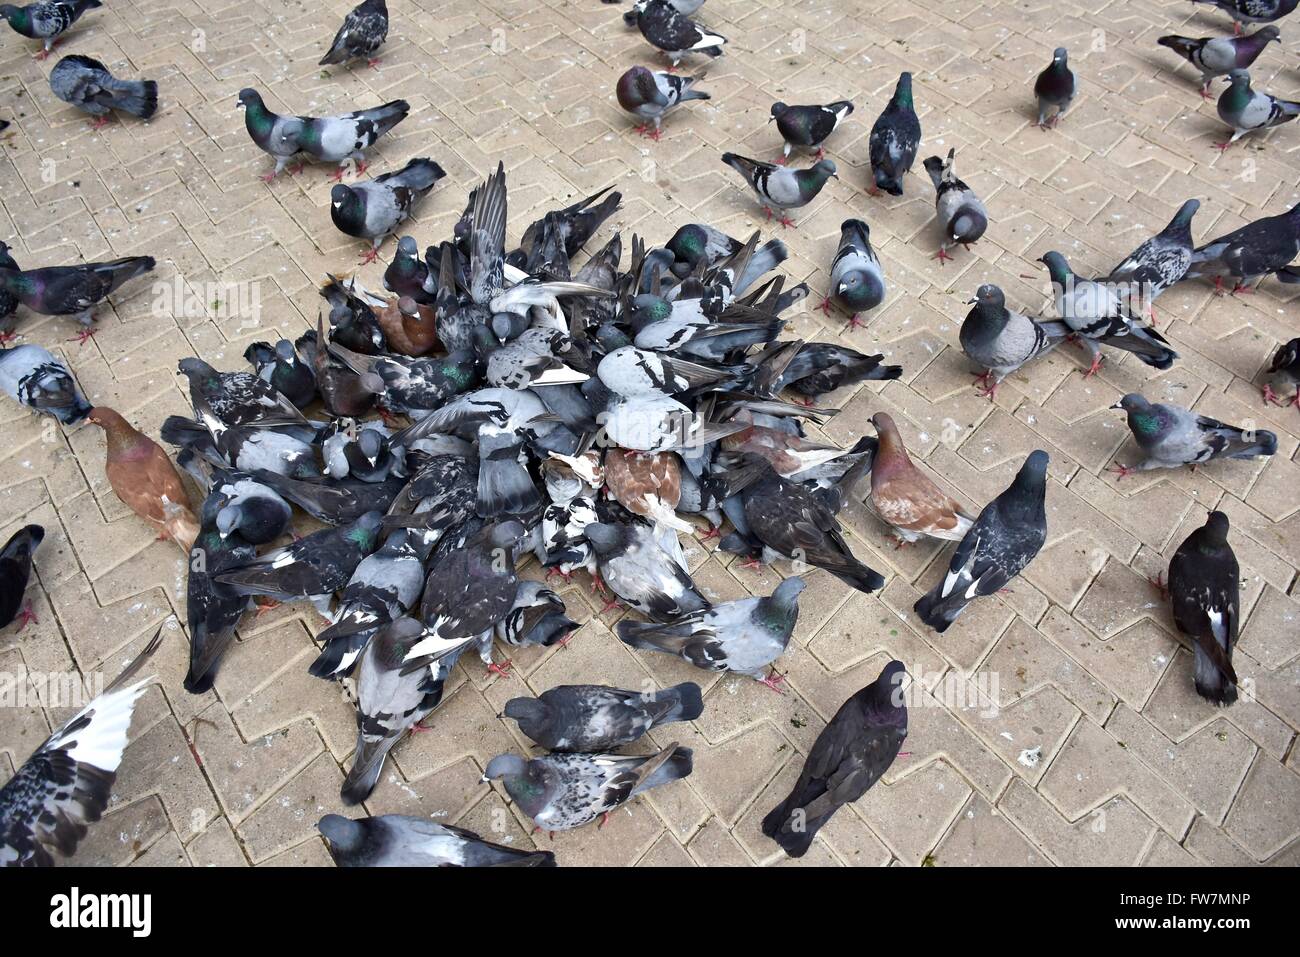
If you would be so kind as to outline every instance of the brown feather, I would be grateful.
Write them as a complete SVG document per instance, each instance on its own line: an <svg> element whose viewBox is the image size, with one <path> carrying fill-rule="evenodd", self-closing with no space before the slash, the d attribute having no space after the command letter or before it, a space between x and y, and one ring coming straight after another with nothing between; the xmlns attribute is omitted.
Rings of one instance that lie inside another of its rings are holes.
<svg viewBox="0 0 1300 957"><path fill-rule="evenodd" d="M377 321L392 351L411 357L419 357L434 351L444 351L437 335L434 309L417 304L412 300L394 298L385 305L374 309ZM403 310L402 305L413 311L409 314Z"/></svg>
<svg viewBox="0 0 1300 957"><path fill-rule="evenodd" d="M681 493L681 464L676 455L669 452L650 454L613 447L606 452L604 462L605 480L611 496L631 512L675 527L686 526L686 530L692 530L690 525L674 515Z"/></svg>
<svg viewBox="0 0 1300 957"><path fill-rule="evenodd" d="M879 445L871 471L871 498L876 511L885 522L909 538L922 535L951 540L960 540L973 519L963 511L962 507L913 464L891 417L885 413L878 413L871 419L879 434Z"/></svg>

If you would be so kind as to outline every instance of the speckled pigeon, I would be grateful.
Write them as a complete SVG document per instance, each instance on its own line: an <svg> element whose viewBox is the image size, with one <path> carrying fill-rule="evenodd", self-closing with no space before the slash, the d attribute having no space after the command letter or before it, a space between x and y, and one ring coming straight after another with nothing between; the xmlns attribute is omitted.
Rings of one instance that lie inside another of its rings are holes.
<svg viewBox="0 0 1300 957"><path fill-rule="evenodd" d="M46 58L65 33L85 11L103 6L100 0L39 0L33 3L20 7L8 4L0 5L0 16L5 19L13 30L23 36L43 40L43 50L34 56L39 60Z"/></svg>
<svg viewBox="0 0 1300 957"><path fill-rule="evenodd" d="M342 867L555 867L555 855L549 851L531 851L521 848L513 848L485 841L471 831L435 822L429 818L392 814L351 819L330 813L319 821L317 827L325 839L335 863Z"/></svg>
<svg viewBox="0 0 1300 957"><path fill-rule="evenodd" d="M636 23L642 34L649 43L666 54L675 67L686 54L699 53L714 57L721 56L728 38L707 30L674 8L674 0L650 0L643 5L638 5Z"/></svg>
<svg viewBox="0 0 1300 957"><path fill-rule="evenodd" d="M328 65L343 64L353 59L368 59L368 65L373 67L379 60L373 56L387 38L389 22L385 0L365 0L347 14L329 49L317 65Z"/></svg>
<svg viewBox="0 0 1300 957"><path fill-rule="evenodd" d="M20 403L37 412L53 416L66 425L72 425L85 418L91 407L82 395L66 366L40 345L25 344L10 349L0 348L0 389Z"/></svg>
<svg viewBox="0 0 1300 957"><path fill-rule="evenodd" d="M1240 35L1243 23L1266 23L1278 20L1294 11L1297 6L1297 0L1192 0L1192 2L1212 5L1229 14L1234 22L1234 33Z"/></svg>
<svg viewBox="0 0 1300 957"><path fill-rule="evenodd" d="M651 729L674 722L696 720L703 712L703 703L699 686L691 681L656 691L628 691L600 685L564 685L551 688L536 698L522 697L512 699L505 704L504 716L517 721L521 732L531 740L553 752L598 752L609 751L637 741Z"/></svg>
<svg viewBox="0 0 1300 957"><path fill-rule="evenodd" d="M584 533L594 550L601 581L616 595L631 607L655 621L665 621L710 607L710 602L699 590L688 572L662 547L654 530L647 524L614 524L599 522L586 525ZM676 537L676 531L667 528L664 534Z"/></svg>
<svg viewBox="0 0 1300 957"><path fill-rule="evenodd" d="M1191 233L1191 222L1200 205L1199 200L1191 199L1184 202L1169 224L1158 234L1145 241L1132 253L1113 269L1106 281L1113 283L1123 283L1129 286L1129 297L1140 299L1149 305L1165 290L1185 278L1192 264L1194 246Z"/></svg>

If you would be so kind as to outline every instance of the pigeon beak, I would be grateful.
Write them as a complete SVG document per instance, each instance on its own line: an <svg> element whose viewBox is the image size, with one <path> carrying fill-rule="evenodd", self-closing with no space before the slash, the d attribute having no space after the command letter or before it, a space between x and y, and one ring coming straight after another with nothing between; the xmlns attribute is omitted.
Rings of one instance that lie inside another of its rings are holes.
<svg viewBox="0 0 1300 957"><path fill-rule="evenodd" d="M1117 402L1108 408L1112 410L1123 410L1122 402Z"/></svg>
<svg viewBox="0 0 1300 957"><path fill-rule="evenodd" d="M846 283L841 283L837 288L837 294L842 295L848 288Z"/></svg>
<svg viewBox="0 0 1300 957"><path fill-rule="evenodd" d="M978 302L978 298L973 298L971 299L966 301L965 304L974 304Z"/></svg>
<svg viewBox="0 0 1300 957"><path fill-rule="evenodd" d="M480 783L490 783L490 779L485 773L480 779Z"/></svg>

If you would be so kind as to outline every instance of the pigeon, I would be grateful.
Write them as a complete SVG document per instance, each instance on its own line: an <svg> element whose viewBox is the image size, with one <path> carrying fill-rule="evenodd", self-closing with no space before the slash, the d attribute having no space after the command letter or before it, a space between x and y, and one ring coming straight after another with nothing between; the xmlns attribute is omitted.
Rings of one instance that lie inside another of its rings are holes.
<svg viewBox="0 0 1300 957"><path fill-rule="evenodd" d="M619 105L643 121L634 131L657 141L661 138L661 121L665 115L683 102L710 99L710 94L694 88L702 77L684 77L665 72L653 72L639 64L626 71L616 83L616 95Z"/></svg>
<svg viewBox="0 0 1300 957"><path fill-rule="evenodd" d="M661 545L657 535L650 526L640 524L630 525L595 522L585 526L584 535L594 550L601 583L628 605L654 621L667 621L689 613L710 608L710 603L695 584L687 570ZM676 542L676 532L669 529L665 532Z"/></svg>
<svg viewBox="0 0 1300 957"><path fill-rule="evenodd" d="M1169 565L1168 588L1172 601L1174 621L1179 631L1192 639L1194 658L1194 686L1201 697L1217 705L1232 705L1238 698L1238 679L1232 664L1233 653L1238 637L1240 623L1239 564L1228 541L1229 519L1222 511L1211 511L1204 526L1193 531L1177 549Z"/></svg>
<svg viewBox="0 0 1300 957"><path fill-rule="evenodd" d="M352 763L341 789L341 798L346 805L355 805L365 800L373 791L388 753L399 740L434 709L442 692L433 688L430 674L424 668L407 673L403 665L406 656L425 633L424 625L411 618L403 617L380 628L361 653L356 676L356 701L357 741Z"/></svg>
<svg viewBox="0 0 1300 957"><path fill-rule="evenodd" d="M386 40L389 28L388 11L384 0L365 0L349 12L326 53L317 64L322 66L344 64L353 59L367 59L369 66L374 67L379 61L374 55Z"/></svg>
<svg viewBox="0 0 1300 957"><path fill-rule="evenodd" d="M53 316L73 316L87 328L92 324L94 307L126 282L155 268L155 258L147 256L134 256L106 262L62 267L52 267L23 271L0 270L0 286L33 312ZM83 343L92 333L88 331L79 337Z"/></svg>
<svg viewBox="0 0 1300 957"><path fill-rule="evenodd" d="M829 291L819 307L827 317L832 304L850 314L850 327L855 328L866 324L857 317L883 303L887 290L880 262L870 242L870 231L868 225L860 219L847 219L842 223L839 244L831 267Z"/></svg>
<svg viewBox="0 0 1300 957"><path fill-rule="evenodd" d="M478 357L473 350L463 349L438 358L405 359L395 355L364 356L331 343L329 351L360 377L360 386L380 399L383 408L391 412L409 413L430 411L439 408L449 400L479 384Z"/></svg>
<svg viewBox="0 0 1300 957"><path fill-rule="evenodd" d="M935 257L942 263L953 258L946 251L954 244L970 245L983 236L988 226L987 210L979 197L966 183L957 177L953 170L955 152L954 148L949 150L946 161L937 156L928 157L923 163L936 189L936 212L943 231L944 239Z"/></svg>
<svg viewBox="0 0 1300 957"><path fill-rule="evenodd" d="M246 371L219 372L203 360L195 357L185 357L178 362L178 372L187 378L192 405L200 416L227 427L257 424L266 426L281 425L306 425L306 421L295 405L262 378Z"/></svg>
<svg viewBox="0 0 1300 957"><path fill-rule="evenodd" d="M651 789L689 776L693 768L692 751L673 742L660 752L648 756L574 753L551 754L529 759L513 754L503 754L493 758L485 768L482 781L500 780L514 803L541 829L552 832L580 827L610 813L635 796ZM664 0L651 0L653 5Z"/></svg>
<svg viewBox="0 0 1300 957"><path fill-rule="evenodd" d="M740 492L744 521L748 527L748 554L761 553L765 560L781 557L823 569L862 592L870 593L884 586L884 577L855 558L843 537L837 519L808 488L778 475L765 460L758 458L749 467L757 471L758 478Z"/></svg>
<svg viewBox="0 0 1300 957"><path fill-rule="evenodd" d="M706 30L687 16L674 9L674 0L651 0L638 8L637 25L645 39L653 46L665 53L675 67L685 55L692 53L704 54L715 58L722 55L727 38Z"/></svg>
<svg viewBox="0 0 1300 957"><path fill-rule="evenodd" d="M495 625L494 636L506 644L518 647L530 645L544 647L565 643L579 624L565 615L566 607L562 598L542 582L528 580L519 582L511 610Z"/></svg>
<svg viewBox="0 0 1300 957"><path fill-rule="evenodd" d="M207 488L212 504L205 500L205 508L212 507L211 523L215 532L224 537L236 533L249 544L264 545L280 537L287 528L293 511L289 503L267 484L256 479L247 473L209 466L206 470L192 450L186 449L178 457L178 464L192 473L202 486Z"/></svg>
<svg viewBox="0 0 1300 957"><path fill-rule="evenodd" d="M1035 82L1034 90L1038 106L1037 124L1041 130L1056 126L1066 114L1075 94L1075 77L1068 65L1068 53L1065 47L1055 49L1052 61L1044 71L1039 74ZM1050 123L1046 116L1054 110Z"/></svg>
<svg viewBox="0 0 1300 957"><path fill-rule="evenodd" d="M96 117L94 128L99 128L108 122L108 116L112 110L121 110L146 120L154 115L158 106L158 87L155 81L125 81L115 78L103 63L88 56L70 55L62 58L52 71L49 78L50 86L56 97Z"/></svg>
<svg viewBox="0 0 1300 957"><path fill-rule="evenodd" d="M874 196L882 190L896 196L903 196L903 178L913 165L920 142L921 132L919 121L914 110L911 72L902 72L890 102L873 125L869 139L869 155L874 184L867 190Z"/></svg>
<svg viewBox="0 0 1300 957"><path fill-rule="evenodd" d="M22 528L11 537L0 550L0 629L5 628L17 618L22 618L17 630L21 631L29 623L38 623L30 605L23 606L23 597L31 575L33 555L43 540L45 533L43 527L33 524Z"/></svg>
<svg viewBox="0 0 1300 957"><path fill-rule="evenodd" d="M1300 269L1286 267L1300 254L1300 202L1290 210L1277 216L1262 218L1223 236L1210 240L1195 250L1192 259L1194 265L1209 264L1209 269L1230 274L1237 280L1232 293L1247 290L1251 282L1272 273L1282 282L1292 284L1300 282ZM1216 276L1215 287L1222 290L1222 277ZM1188 275L1199 276L1204 272L1198 271Z"/></svg>
<svg viewBox="0 0 1300 957"><path fill-rule="evenodd" d="M160 538L172 539L188 555L200 531L199 522L191 510L188 495L172 461L158 444L128 423L116 410L103 406L96 406L87 413L87 420L103 428L106 441L105 473L117 497L136 514L158 529Z"/></svg>
<svg viewBox="0 0 1300 957"><path fill-rule="evenodd" d="M549 689L536 698L525 697L513 698L506 703L503 715L518 722L521 733L550 752L605 752L633 743L654 728L674 722L696 720L704 712L700 687L691 681L654 691L628 691L600 685L564 685Z"/></svg>
<svg viewBox="0 0 1300 957"><path fill-rule="evenodd" d="M368 355L377 355L388 352L388 344L375 312L367 299L357 294L358 289L355 278L348 281L346 285L331 274L327 274L327 281L320 289L320 294L330 306L328 343L340 345L356 352Z"/></svg>
<svg viewBox="0 0 1300 957"><path fill-rule="evenodd" d="M844 455L846 451L838 447L809 441L797 434L758 424L750 424L744 430L727 436L721 440L721 447L729 452L756 454L764 458L780 476L789 477L819 466ZM733 422L754 423L754 415L743 409L733 417Z"/></svg>
<svg viewBox="0 0 1300 957"><path fill-rule="evenodd" d="M1212 4L1231 16L1234 22L1234 34L1240 35L1243 23L1268 23L1279 19L1293 12L1297 6L1297 0L1191 0L1195 3Z"/></svg>
<svg viewBox="0 0 1300 957"><path fill-rule="evenodd" d="M269 342L254 342L245 350L244 357L254 368L256 374L300 410L316 399L315 375L312 367L299 356L294 343L286 339L281 339L272 346Z"/></svg>
<svg viewBox="0 0 1300 957"><path fill-rule="evenodd" d="M1035 450L1027 458L1010 486L983 509L954 552L943 579L914 604L914 610L924 623L941 633L945 632L972 599L1000 591L1034 559L1046 540L1045 492L1048 457L1046 452Z"/></svg>
<svg viewBox="0 0 1300 957"><path fill-rule="evenodd" d="M19 304L19 300L15 292L9 290L8 285L0 280L0 347L5 347L17 337L12 332L16 321L13 317ZM18 273L22 271L12 256L10 246L0 240L0 272L11 272ZM1 133L4 127L0 127Z"/></svg>
<svg viewBox="0 0 1300 957"><path fill-rule="evenodd" d="M570 343L569 335L551 328L539 326L526 329L519 335L502 345L489 327L482 326L475 330L475 343L477 354L484 363L486 380L490 386L514 389L563 384L574 384L586 381L587 375L568 367L555 353L567 353Z"/></svg>
<svg viewBox="0 0 1300 957"><path fill-rule="evenodd" d="M109 805L117 771L128 742L127 737L134 709L154 676L131 683L135 675L161 644L163 625L151 641L102 692L48 737L0 789L0 867L54 866L53 850L69 858L87 832L87 825L98 821Z"/></svg>
<svg viewBox="0 0 1300 957"><path fill-rule="evenodd" d="M1098 342L1133 353L1146 365L1162 370L1170 369L1178 356L1163 336L1152 327L1142 325L1133 315L1131 310L1111 285L1087 280L1074 274L1060 252L1051 251L1037 260L1047 266L1052 284L1056 308L1064 323L1091 355L1092 361L1085 378L1096 373L1103 359Z"/></svg>
<svg viewBox="0 0 1300 957"><path fill-rule="evenodd" d="M1215 143L1216 147L1223 151L1248 132L1274 127L1294 120L1300 116L1300 101L1288 101L1252 89L1249 71L1237 68L1229 72L1229 85L1220 96L1217 105L1218 116L1233 130L1232 137L1225 142Z"/></svg>
<svg viewBox="0 0 1300 957"><path fill-rule="evenodd" d="M340 183L333 187L331 194L331 217L336 227L347 235L372 240L372 246L362 262L373 262L384 239L395 231L411 214L415 206L446 173L438 164L427 158L415 158L401 170L384 174L374 179L349 186Z"/></svg>
<svg viewBox="0 0 1300 957"><path fill-rule="evenodd" d="M1114 470L1123 478L1134 472L1201 464L1217 458L1248 459L1275 454L1279 445L1276 434L1267 430L1235 427L1174 405L1148 402L1141 394L1129 393L1111 408L1125 411L1128 426L1145 457L1136 467L1117 465Z"/></svg>
<svg viewBox="0 0 1300 957"><path fill-rule="evenodd" d="M39 413L53 416L65 425L73 425L85 418L92 408L79 390L68 369L49 352L40 346L33 344L25 344L10 349L0 348L0 388L13 399Z"/></svg>
<svg viewBox="0 0 1300 957"><path fill-rule="evenodd" d="M796 170L740 156L733 153L723 153L722 162L739 172L753 190L762 204L769 220L774 216L774 208L781 210L780 221L783 227L795 226L784 211L805 206L814 200L831 177L837 177L836 164L830 160L819 160L812 168Z"/></svg>
<svg viewBox="0 0 1300 957"><path fill-rule="evenodd" d="M902 366L882 364L884 358L882 354L867 355L834 343L812 342L802 344L776 381L774 389L787 388L805 397L814 398L842 387L864 381L880 381L900 378L903 372Z"/></svg>
<svg viewBox="0 0 1300 957"><path fill-rule="evenodd" d="M844 119L853 112L854 106L850 101L845 100L823 105L791 106L781 102L772 104L770 121L775 120L784 141L783 154L778 163L783 164L787 161L793 148L797 146L807 149L815 149L818 161L824 157L825 151L822 145Z"/></svg>
<svg viewBox="0 0 1300 957"><path fill-rule="evenodd" d="M385 271L383 282L385 289L401 297L410 298L420 305L431 305L435 302L438 289L438 277L420 254L417 242L410 236L403 236L399 240L393 260Z"/></svg>
<svg viewBox="0 0 1300 957"><path fill-rule="evenodd" d="M227 427L213 417L208 427L180 416L170 416L161 424L160 435L164 441L189 450L221 468L231 467L246 472L260 469L301 479L320 478L314 447L291 435L258 425Z"/></svg>
<svg viewBox="0 0 1300 957"><path fill-rule="evenodd" d="M1280 347L1271 360L1268 372L1291 385L1297 392L1287 404L1300 408L1300 338L1295 338ZM1269 384L1265 384L1262 391L1265 403L1275 403L1281 405L1278 397Z"/></svg>
<svg viewBox="0 0 1300 957"><path fill-rule="evenodd" d="M339 163L334 178L340 180L351 164L355 164L358 176L367 170L364 153L376 140L406 118L411 108L406 100L396 100L376 107L335 116L318 118L276 114L268 109L257 90L245 88L239 92L238 101L245 111L245 125L250 137L258 147L276 159L275 169L261 177L264 182L270 182L284 169L290 159L302 153L321 161Z"/></svg>
<svg viewBox="0 0 1300 957"><path fill-rule="evenodd" d="M923 536L950 541L961 541L974 523L974 517L968 514L959 503L945 493L911 461L892 416L879 411L870 419L878 432L879 442L871 470L871 501L877 513L893 530L902 543L913 543Z"/></svg>
<svg viewBox="0 0 1300 957"><path fill-rule="evenodd" d="M776 841L791 858L804 857L817 833L840 807L857 801L882 777L897 757L907 735L907 708L900 685L906 672L903 663L891 659L876 680L847 699L814 742L790 795L762 819L762 833Z"/></svg>
<svg viewBox="0 0 1300 957"><path fill-rule="evenodd" d="M684 16L690 16L699 10L706 0L666 0L667 4L674 10ZM634 27L640 14L651 0L636 0L631 10L623 14L624 23Z"/></svg>
<svg viewBox="0 0 1300 957"><path fill-rule="evenodd" d="M1071 334L1071 329L1062 322L1040 323L1020 313L1007 309L1003 291L996 285L984 284L977 289L975 298L967 302L975 306L964 319L958 336L963 352L986 371L976 379L983 383L983 394L991 399L995 396L998 385L1010 374L1035 357L1051 350Z"/></svg>
<svg viewBox="0 0 1300 957"><path fill-rule="evenodd" d="M556 867L554 854L549 851L530 851L520 848L513 848L485 841L471 831L438 823L427 818L393 814L360 818L353 820L334 814L324 815L317 826L337 867Z"/></svg>
<svg viewBox="0 0 1300 957"><path fill-rule="evenodd" d="M1192 264L1194 245L1191 234L1191 222L1200 205L1199 200L1191 199L1184 202L1170 223L1159 233L1144 242L1110 272L1106 282L1128 284L1129 299L1136 298L1150 305L1164 291L1185 278Z"/></svg>
<svg viewBox="0 0 1300 957"><path fill-rule="evenodd" d="M665 452L650 454L614 447L606 450L604 461L605 478L609 495L634 514L644 517L657 525L665 525L691 534L695 527L677 517L675 511L681 495L681 461L674 453Z"/></svg>
<svg viewBox="0 0 1300 957"><path fill-rule="evenodd" d="M1175 35L1159 36L1157 43L1173 50L1201 71L1202 76L1201 95L1205 100L1210 98L1210 84L1215 77L1228 75L1233 69L1248 69L1264 50L1269 42L1276 41L1280 43L1280 30L1271 24L1247 36L1232 37L1192 38Z"/></svg>
<svg viewBox="0 0 1300 957"><path fill-rule="evenodd" d="M14 31L25 37L43 40L43 50L34 56L39 60L45 59L67 30L88 10L102 7L100 0L40 0L22 7L7 4L0 5L0 14Z"/></svg>
<svg viewBox="0 0 1300 957"><path fill-rule="evenodd" d="M618 638L633 648L663 652L683 659L698 667L713 671L731 671L752 677L776 691L784 676L774 673L766 676L763 671L784 653L798 618L798 596L806 586L801 577L786 578L767 598L752 597L725 603L662 623L622 620L617 627Z"/></svg>
<svg viewBox="0 0 1300 957"><path fill-rule="evenodd" d="M608 389L622 396L629 397L673 395L720 381L728 374L713 368L653 351L624 346L609 352L600 362L597 368L597 376Z"/></svg>

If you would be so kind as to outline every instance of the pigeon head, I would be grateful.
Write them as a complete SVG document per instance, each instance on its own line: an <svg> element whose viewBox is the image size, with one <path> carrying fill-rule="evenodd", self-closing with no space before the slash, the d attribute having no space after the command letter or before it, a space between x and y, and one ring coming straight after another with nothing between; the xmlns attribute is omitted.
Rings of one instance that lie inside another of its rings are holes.
<svg viewBox="0 0 1300 957"><path fill-rule="evenodd" d="M281 339L275 345L274 350L277 358L291 365L296 364L298 360L298 356L292 342L286 339Z"/></svg>
<svg viewBox="0 0 1300 957"><path fill-rule="evenodd" d="M870 420L879 433L878 451L872 469L872 477L873 485L878 485L896 476L900 470L904 470L910 465L910 460L898 431L896 424L890 415L879 411Z"/></svg>
<svg viewBox="0 0 1300 957"><path fill-rule="evenodd" d="M498 523L489 534L489 542L495 549L513 549L525 534L524 526L517 519Z"/></svg>
<svg viewBox="0 0 1300 957"><path fill-rule="evenodd" d="M1238 93L1245 92L1250 90L1250 73L1245 69L1238 68L1229 72L1227 79L1233 91Z"/></svg>
<svg viewBox="0 0 1300 957"><path fill-rule="evenodd" d="M806 583L801 577L793 576L782 581L772 593L771 598L774 602L784 606L794 605L798 597L806 589Z"/></svg>
<svg viewBox="0 0 1300 957"><path fill-rule="evenodd" d="M769 122L780 117L789 109L788 105L782 102L777 102L772 105L770 113Z"/></svg>
<svg viewBox="0 0 1300 957"><path fill-rule="evenodd" d="M350 188L342 184L338 184L333 187L331 191L331 202L332 206L335 210L344 211L349 209L357 203L357 194Z"/></svg>
<svg viewBox="0 0 1300 957"><path fill-rule="evenodd" d="M1056 251L1050 251L1037 261L1045 265L1048 269L1051 280L1054 284L1065 285L1073 275L1067 261L1062 254Z"/></svg>
<svg viewBox="0 0 1300 957"><path fill-rule="evenodd" d="M108 407L97 406L91 408L87 414L87 420L103 428L106 432L130 428L125 419L116 411Z"/></svg>
<svg viewBox="0 0 1300 957"><path fill-rule="evenodd" d="M685 278L696 266L705 255L708 241L708 237L705 230L697 224L690 224L680 228L669 241L666 248L673 253L676 261L672 272L680 278Z"/></svg>
<svg viewBox="0 0 1300 957"><path fill-rule="evenodd" d="M1054 49L1053 58L1053 64L1059 68L1068 65L1068 52L1066 48L1062 47Z"/></svg>
<svg viewBox="0 0 1300 957"><path fill-rule="evenodd" d="M1135 393L1130 393L1122 397L1111 409L1122 409L1131 415L1137 413L1147 412L1150 408L1150 403L1141 394Z"/></svg>
<svg viewBox="0 0 1300 957"><path fill-rule="evenodd" d="M912 76L911 72L902 72L897 83L891 104L898 107L913 109Z"/></svg>
<svg viewBox="0 0 1300 957"><path fill-rule="evenodd" d="M864 269L854 269L843 273L834 291L835 299L846 307L856 312L866 311L879 304L883 297L883 289L877 276Z"/></svg>
<svg viewBox="0 0 1300 957"><path fill-rule="evenodd" d="M336 814L329 814L321 818L317 826L319 831L329 844L332 851L347 854L356 853L365 841L366 830L363 824Z"/></svg>
<svg viewBox="0 0 1300 957"><path fill-rule="evenodd" d="M418 258L418 245L415 239L410 236L403 236L399 241L397 247L397 253L403 257Z"/></svg>
<svg viewBox="0 0 1300 957"><path fill-rule="evenodd" d="M528 773L528 762L517 754L505 754L494 757L486 766L481 781L486 782L493 780L504 780L522 778L526 777Z"/></svg>
<svg viewBox="0 0 1300 957"><path fill-rule="evenodd" d="M1250 36L1237 40L1238 44L1245 42L1255 46L1261 47L1269 42L1276 41L1280 43L1280 31L1278 27L1270 24L1262 28Z"/></svg>
<svg viewBox="0 0 1300 957"><path fill-rule="evenodd" d="M376 510L365 513L357 520L347 536L350 540L360 548L368 550L373 550L377 541L383 516L381 512Z"/></svg>
<svg viewBox="0 0 1300 957"><path fill-rule="evenodd" d="M240 90L238 97L238 105L245 108L261 106L263 102L259 93L255 90L251 88L245 88Z"/></svg>
<svg viewBox="0 0 1300 957"><path fill-rule="evenodd" d="M616 96L621 107L630 112L652 101L657 93L655 77L652 72L643 66L637 65L626 71L619 79L616 85Z"/></svg>
<svg viewBox="0 0 1300 957"><path fill-rule="evenodd" d="M1213 544L1220 546L1226 545L1229 528L1229 517L1221 511L1213 511L1208 514L1206 522L1201 531L1203 537Z"/></svg>
<svg viewBox="0 0 1300 957"><path fill-rule="evenodd" d="M869 688L873 702L879 709L892 708L900 708L905 712L906 708L903 693L903 680L907 673L904 664L897 660L891 660L885 666L876 680Z"/></svg>
<svg viewBox="0 0 1300 957"><path fill-rule="evenodd" d="M530 728L542 728L549 722L550 710L547 704L539 699L521 697L512 699L507 702L503 711L503 715L518 722L522 730L527 734Z"/></svg>
<svg viewBox="0 0 1300 957"><path fill-rule="evenodd" d="M407 656L411 650L426 634L425 626L418 620L406 615L386 624L375 633L371 640L375 660L385 669L390 671L399 669L404 663Z"/></svg>
<svg viewBox="0 0 1300 957"><path fill-rule="evenodd" d="M1172 221L1172 225L1179 227L1188 227L1199 208L1201 204L1198 199L1189 199L1182 204Z"/></svg>
<svg viewBox="0 0 1300 957"><path fill-rule="evenodd" d="M818 162L809 170L814 173L819 181L824 181L829 178L833 177L838 178L836 163L828 159L823 159Z"/></svg>
<svg viewBox="0 0 1300 957"><path fill-rule="evenodd" d="M288 508L281 500L269 496L251 496L236 503L229 503L218 512L216 522L219 534L224 538L237 531L248 543L257 545L269 543L279 536L284 530L288 516Z"/></svg>
<svg viewBox="0 0 1300 957"><path fill-rule="evenodd" d="M1005 296L1002 290L994 284L987 283L980 286L976 291L975 297L967 303L976 305L988 310L1001 312L1005 307Z"/></svg>
<svg viewBox="0 0 1300 957"><path fill-rule="evenodd" d="M632 310L629 316L629 321L633 329L639 331L650 324L666 320L671 316L673 309L671 303L659 296L653 294L645 293L632 298Z"/></svg>
<svg viewBox="0 0 1300 957"><path fill-rule="evenodd" d="M583 533L598 555L604 556L613 553L623 545L627 536L627 530L620 526L596 522L588 525L584 528Z"/></svg>

